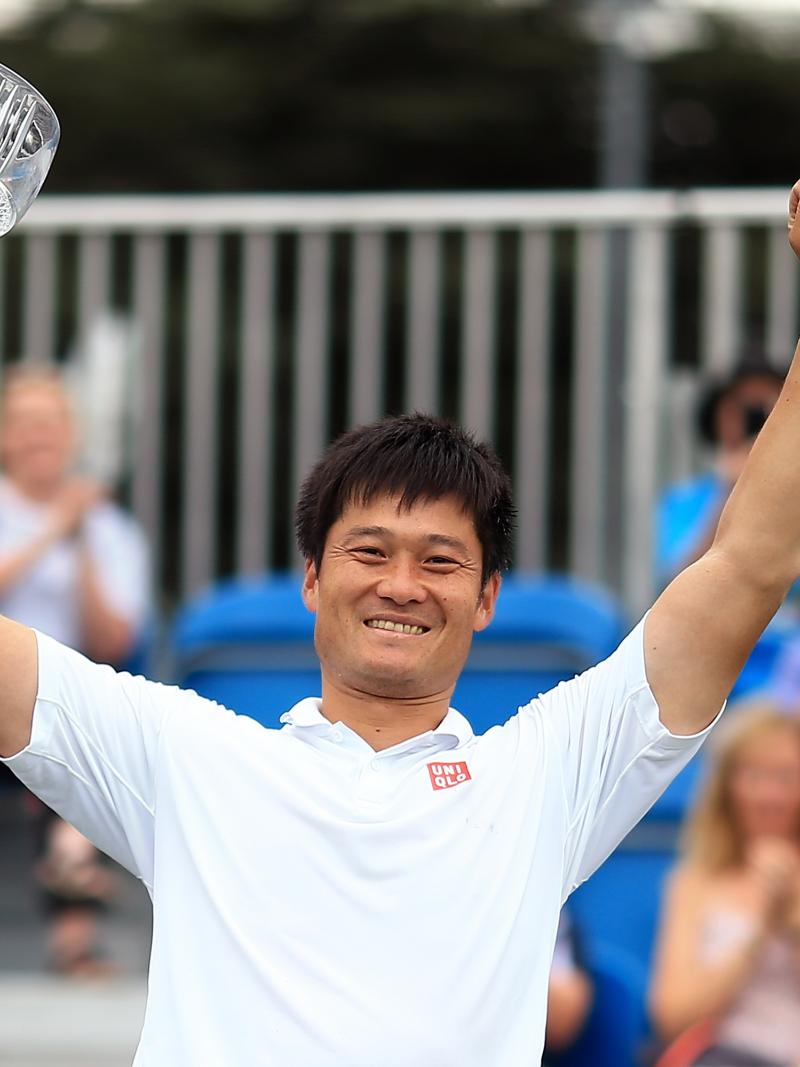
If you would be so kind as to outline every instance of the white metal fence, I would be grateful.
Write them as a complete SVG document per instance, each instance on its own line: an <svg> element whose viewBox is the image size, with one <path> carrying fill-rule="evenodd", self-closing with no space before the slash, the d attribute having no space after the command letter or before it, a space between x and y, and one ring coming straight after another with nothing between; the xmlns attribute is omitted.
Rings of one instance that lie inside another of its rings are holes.
<svg viewBox="0 0 800 1067"><path fill-rule="evenodd" d="M292 565L292 501L300 479L334 432L390 411L423 410L447 413L496 443L513 474L519 513L516 564L527 569L559 567L616 586L634 611L651 596L651 516L655 494L664 481L687 473L696 460L691 418L699 374L722 371L751 340L788 363L797 330L797 273L785 244L785 191L769 190L563 194L41 198L15 235L0 244L0 360L57 358L86 335L96 317L110 306L129 314L139 327L144 417L130 444L130 502L152 536L162 587L182 597L220 574Z"/></svg>

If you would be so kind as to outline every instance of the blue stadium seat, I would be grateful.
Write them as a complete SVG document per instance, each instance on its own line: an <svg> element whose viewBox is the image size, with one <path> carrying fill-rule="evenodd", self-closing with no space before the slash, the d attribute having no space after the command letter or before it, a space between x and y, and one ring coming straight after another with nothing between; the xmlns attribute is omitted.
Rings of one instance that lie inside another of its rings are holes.
<svg viewBox="0 0 800 1067"><path fill-rule="evenodd" d="M554 1067L635 1067L639 1063L638 1054L646 1034L646 1020L643 1008L646 984L646 974L639 964L622 950L606 947L596 947L590 952L589 967L595 986L595 1000L587 1023L577 1043L567 1052L557 1056L547 1055L547 1065Z"/></svg>
<svg viewBox="0 0 800 1067"><path fill-rule="evenodd" d="M281 575L249 580L234 580L220 583L187 605L176 619L173 641L179 682L269 726L278 726L280 714L302 697L320 693L319 671L313 648L313 619L302 603L297 575ZM621 613L614 599L601 589L567 578L511 575L504 582L495 619L487 630L476 636L471 657L455 691L454 703L470 720L478 734L511 716L519 705L610 654L626 631Z"/></svg>
<svg viewBox="0 0 800 1067"><path fill-rule="evenodd" d="M595 952L609 948L621 951L638 962L646 972L650 967L666 878L676 859L673 835L666 835L662 844L637 844L637 839L646 838L648 827L640 826L570 898L569 907L584 940L590 959Z"/></svg>
<svg viewBox="0 0 800 1067"><path fill-rule="evenodd" d="M264 578L226 581L214 586L184 607L177 617L172 634L178 683L255 719L267 727L278 727L281 714L303 697L320 694L319 668L313 645L314 620L303 604L300 593L300 578L296 575L277 575Z"/></svg>

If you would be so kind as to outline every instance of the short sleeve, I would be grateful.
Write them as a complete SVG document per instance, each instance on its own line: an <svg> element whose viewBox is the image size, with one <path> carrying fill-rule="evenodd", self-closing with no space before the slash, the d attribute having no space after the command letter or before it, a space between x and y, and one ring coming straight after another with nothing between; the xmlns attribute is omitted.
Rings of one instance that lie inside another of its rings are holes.
<svg viewBox="0 0 800 1067"><path fill-rule="evenodd" d="M646 678L644 654L644 619L607 660L544 695L530 707L542 716L548 748L559 765L566 810L567 833L564 860L564 897L593 872L641 818L700 747L714 723L701 733L689 736L674 736L660 721L658 707Z"/></svg>
<svg viewBox="0 0 800 1067"><path fill-rule="evenodd" d="M114 671L111 667L94 664L80 654L37 632L39 675L31 739L26 749L3 761L34 794L88 837L94 844L152 887L159 744L167 718L177 713L189 714L211 703L193 693Z"/></svg>

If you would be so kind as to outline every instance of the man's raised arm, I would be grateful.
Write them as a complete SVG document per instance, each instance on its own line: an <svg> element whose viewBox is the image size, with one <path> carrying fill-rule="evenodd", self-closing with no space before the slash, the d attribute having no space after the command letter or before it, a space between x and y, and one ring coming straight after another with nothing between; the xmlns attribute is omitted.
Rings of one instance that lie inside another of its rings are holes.
<svg viewBox="0 0 800 1067"><path fill-rule="evenodd" d="M38 678L36 637L31 629L0 616L0 757L10 757L23 749L30 740L34 705L36 697Z"/></svg>
<svg viewBox="0 0 800 1067"><path fill-rule="evenodd" d="M665 726L677 735L699 732L711 721L731 689L750 652L800 572L800 343L778 402L757 439L742 474L725 507L711 548L696 562L678 575L657 601L647 619L645 629L645 658L647 675ZM797 220L800 182L796 183L790 196L790 245L800 257L800 226Z"/></svg>

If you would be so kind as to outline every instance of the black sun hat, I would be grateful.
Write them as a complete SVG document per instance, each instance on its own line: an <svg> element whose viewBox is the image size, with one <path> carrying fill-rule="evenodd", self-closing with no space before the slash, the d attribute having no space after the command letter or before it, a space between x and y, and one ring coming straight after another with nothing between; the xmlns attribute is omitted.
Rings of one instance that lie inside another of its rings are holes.
<svg viewBox="0 0 800 1067"><path fill-rule="evenodd" d="M713 445L717 443L715 427L717 410L720 402L742 382L750 377L769 378L782 386L785 376L785 371L780 370L762 353L756 351L743 355L727 375L710 380L701 393L696 413L696 424L698 433L705 443Z"/></svg>

